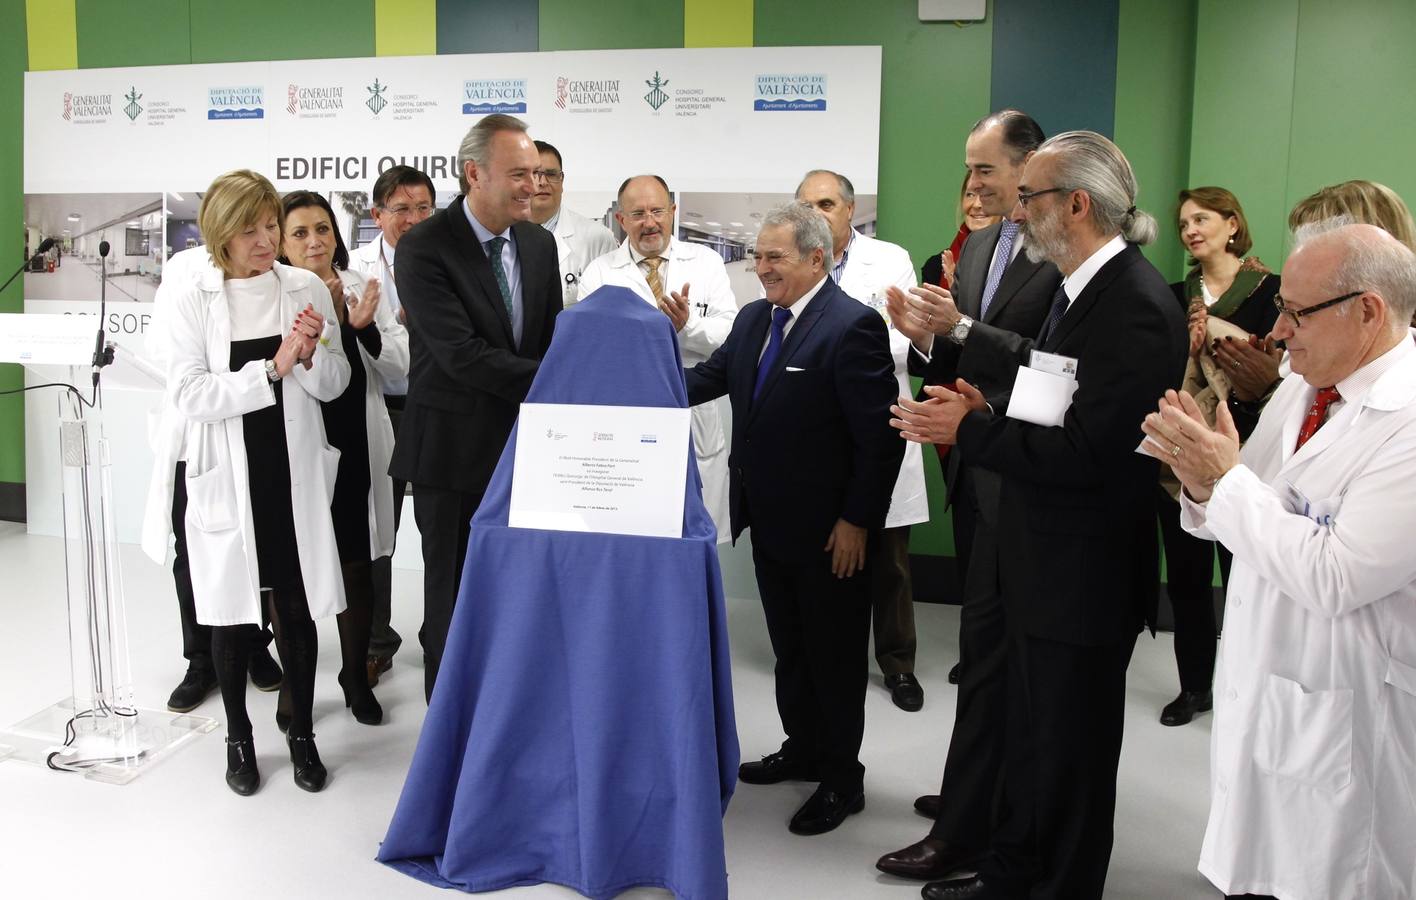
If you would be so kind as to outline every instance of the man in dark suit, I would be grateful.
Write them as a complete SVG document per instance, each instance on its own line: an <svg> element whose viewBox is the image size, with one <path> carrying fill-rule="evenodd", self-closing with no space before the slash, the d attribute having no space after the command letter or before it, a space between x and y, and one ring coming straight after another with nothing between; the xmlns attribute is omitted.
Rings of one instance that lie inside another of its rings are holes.
<svg viewBox="0 0 1416 900"><path fill-rule="evenodd" d="M997 414L1012 397L995 396L992 410L980 391L960 379L957 394L935 387L927 403L900 402L893 423L911 440L958 444L966 458L1002 475L997 530L1008 539L1011 562L999 572L1008 631L1002 811L977 874L933 882L922 891L927 900L1030 897L1081 900L1101 897L1112 846L1116 775L1122 739L1126 669L1142 624L1154 622L1159 557L1152 505L1156 463L1137 453L1140 421L1183 369L1188 345L1184 318L1162 278L1134 245L1154 239L1155 219L1135 209L1136 182L1128 162L1112 142L1093 132L1068 132L1046 141L1027 163L1019 189L1019 211L1030 257L1054 261L1064 278L1036 341L1003 331L971 334L960 356L1003 381L1038 350L1074 360L1077 386L1061 426L1041 426ZM906 324L920 338L931 316L948 315L952 300L912 297Z"/></svg>
<svg viewBox="0 0 1416 900"><path fill-rule="evenodd" d="M870 596L867 547L884 524L903 450L889 426L889 408L897 389L886 329L880 315L843 293L827 275L833 250L826 221L804 206L792 204L773 209L763 220L755 247L756 272L767 295L740 311L726 341L711 357L685 373L690 405L729 395L734 421L730 458L730 515L734 539L751 526L756 575L776 662L776 697L786 739L778 752L740 767L739 780L753 785L793 780L820 781L816 791L791 819L789 829L798 834L823 834L863 807L863 767L859 761L868 671Z"/></svg>
<svg viewBox="0 0 1416 900"><path fill-rule="evenodd" d="M939 794L917 798L916 808L935 821L928 835L919 842L881 857L876 866L889 874L925 880L939 878L982 855L989 846L1006 724L1005 707L1007 629L999 579L1000 562L1008 558L1008 540L996 531L1000 475L974 463L957 449L948 456L948 491L958 562L965 577L960 622L960 674L955 717ZM1023 250L1026 239L1011 216L1025 164L1044 139L1040 127L1025 113L1007 108L980 120L971 131L965 147L970 184L988 214L1005 216L1004 222L972 233L961 250L952 292L930 285L915 291L923 297L952 297L953 305L930 319L927 333L915 341L910 367L929 384L952 384L960 376L993 398L1012 388L1012 372L994 373L965 351L969 340L988 340L987 333L1035 336L1042 325L1062 276L1052 262L1031 259ZM895 291L891 302L898 320L906 308L906 295Z"/></svg>
<svg viewBox="0 0 1416 900"><path fill-rule="evenodd" d="M491 114L472 127L458 151L459 177L463 195L400 238L395 276L410 335L409 391L389 473L414 485L414 514L421 536L424 561L424 622L420 635L425 661L425 695L431 698L456 599L472 516L477 508L546 349L561 302L557 254L553 236L529 220L540 158L522 120Z"/></svg>

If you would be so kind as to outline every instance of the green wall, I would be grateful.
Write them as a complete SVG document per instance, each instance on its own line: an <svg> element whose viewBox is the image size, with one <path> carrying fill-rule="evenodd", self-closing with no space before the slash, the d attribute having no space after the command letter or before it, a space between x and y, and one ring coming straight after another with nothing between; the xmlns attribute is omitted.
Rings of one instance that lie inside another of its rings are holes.
<svg viewBox="0 0 1416 900"><path fill-rule="evenodd" d="M20 260L24 245L22 171L23 147L23 74L28 64L25 0L0 0L0 18L7 26L0 30L0 271L0 279L7 278ZM25 480L24 458L23 401L21 394L0 395L0 484L17 485ZM22 277L17 279L0 296L0 313L22 312ZM16 365L0 364L0 392L23 387L22 369ZM7 510L0 502L0 514L15 518L18 511ZM11 494L18 498L18 489L11 488Z"/></svg>

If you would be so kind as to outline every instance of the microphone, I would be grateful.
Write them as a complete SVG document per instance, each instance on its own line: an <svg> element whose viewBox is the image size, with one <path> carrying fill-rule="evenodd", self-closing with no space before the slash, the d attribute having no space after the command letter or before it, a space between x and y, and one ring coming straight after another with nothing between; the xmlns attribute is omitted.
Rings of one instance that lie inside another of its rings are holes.
<svg viewBox="0 0 1416 900"><path fill-rule="evenodd" d="M92 376L94 388L98 385L100 374L100 369L113 361L112 351L105 349L106 292L106 258L110 250L110 243L105 240L99 243L98 251L100 258L100 314L94 354L92 361Z"/></svg>
<svg viewBox="0 0 1416 900"><path fill-rule="evenodd" d="M56 242L54 238L50 237L43 240L33 255L23 262L21 266L9 277L3 285L0 285L0 292L2 292L37 258L45 254L55 246Z"/></svg>

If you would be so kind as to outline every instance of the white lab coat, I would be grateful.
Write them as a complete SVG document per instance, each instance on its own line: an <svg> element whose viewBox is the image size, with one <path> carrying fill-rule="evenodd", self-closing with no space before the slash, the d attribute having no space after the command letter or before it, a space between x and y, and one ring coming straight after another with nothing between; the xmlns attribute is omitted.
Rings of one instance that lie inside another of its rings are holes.
<svg viewBox="0 0 1416 900"><path fill-rule="evenodd" d="M710 248L672 238L663 257L668 261L659 269L664 292L681 291L685 283L689 285L689 319L677 336L684 366L691 367L706 360L727 339L738 309L722 258ZM710 401L691 408L693 444L703 485L703 499L717 530L719 543L730 540L728 454L719 401ZM658 307L641 268L632 260L627 241L612 252L597 258L587 266L580 280L580 297L584 297L607 283L629 287L649 303Z"/></svg>
<svg viewBox="0 0 1416 900"><path fill-rule="evenodd" d="M602 224L582 216L562 205L553 234L556 239L564 306L568 307L576 303L580 294L580 281L587 266L598 257L612 252L617 248L613 233Z"/></svg>
<svg viewBox="0 0 1416 900"><path fill-rule="evenodd" d="M350 252L348 271L355 273L365 280L378 279L381 290L381 308L387 307L395 319L402 323L401 311L402 307L394 277L394 270L387 263L392 259L396 263L394 248L387 247L385 239L381 235L374 240ZM408 388L406 371L400 378L380 372L381 389L384 394L396 396L406 395Z"/></svg>
<svg viewBox="0 0 1416 900"><path fill-rule="evenodd" d="M167 377L172 402L185 420L187 510L185 526L198 622L209 626L262 623L259 576L241 415L273 405L276 398L260 361L252 361L235 372L230 371L230 314L221 273L213 269L174 296L166 328L169 335ZM339 454L326 441L319 401L336 398L348 384L349 373L328 288L311 272L275 263L280 288L281 322L294 322L298 312L310 303L326 318L326 329L308 371L300 364L284 379L282 390L297 549L310 612L317 620L344 610L345 597L330 511Z"/></svg>
<svg viewBox="0 0 1416 900"><path fill-rule="evenodd" d="M897 245L857 233L851 245L839 286L846 294L879 311L889 330L889 340L900 397L912 397L907 366L911 342L892 327L885 309L886 289L893 285L907 291L917 285L913 264L907 252ZM929 518L921 444L905 442L906 448L892 496L885 527L892 528L924 522Z"/></svg>
<svg viewBox="0 0 1416 900"><path fill-rule="evenodd" d="M1211 808L1198 869L1223 892L1271 894L1283 900L1368 900L1416 897L1416 502L1416 350L1408 340L1394 352L1401 357L1360 400L1345 403L1295 455L1292 448L1315 390L1294 374L1283 381L1242 452L1243 463L1221 479L1205 507L1183 499L1182 525L1198 536L1217 539L1234 552L1216 681L1211 761Z"/></svg>
<svg viewBox="0 0 1416 900"><path fill-rule="evenodd" d="M165 564L171 532L172 499L176 464L185 459L184 441L187 427L186 419L176 410L168 384L159 409L149 412L148 437L154 460L145 507L140 544L148 557L160 565ZM170 339L168 327L175 299L185 287L197 283L208 271L220 278L220 271L215 267L205 245L181 250L169 258L162 271L161 282L155 294L152 315L145 337L145 359L161 372L166 372L170 355Z"/></svg>
<svg viewBox="0 0 1416 900"><path fill-rule="evenodd" d="M394 435L381 387L384 381L406 380L409 362L408 333L382 298L375 312L375 324L381 335L380 357L373 359L361 343L357 347L365 369L365 419L369 450L370 487L367 507L371 560L393 554L395 537L392 481L388 473L394 442ZM346 288L361 298L367 283L362 276L348 270L338 273Z"/></svg>

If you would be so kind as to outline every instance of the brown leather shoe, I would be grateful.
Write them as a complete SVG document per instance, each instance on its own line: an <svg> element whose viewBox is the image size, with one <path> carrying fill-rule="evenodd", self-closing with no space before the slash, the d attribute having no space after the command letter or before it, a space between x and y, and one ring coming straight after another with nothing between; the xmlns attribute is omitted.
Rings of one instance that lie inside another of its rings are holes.
<svg viewBox="0 0 1416 900"><path fill-rule="evenodd" d="M942 804L942 799L939 794L923 795L915 799L913 806L916 812L929 819L934 820L938 818Z"/></svg>
<svg viewBox="0 0 1416 900"><path fill-rule="evenodd" d="M950 846L943 839L927 836L914 844L881 857L875 865L879 870L899 877L926 881L940 879L976 862L980 855L979 851Z"/></svg>
<svg viewBox="0 0 1416 900"><path fill-rule="evenodd" d="M391 657L383 655L370 655L367 659L367 685L372 688L378 684L381 674L391 669Z"/></svg>

